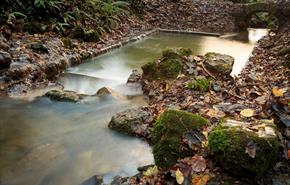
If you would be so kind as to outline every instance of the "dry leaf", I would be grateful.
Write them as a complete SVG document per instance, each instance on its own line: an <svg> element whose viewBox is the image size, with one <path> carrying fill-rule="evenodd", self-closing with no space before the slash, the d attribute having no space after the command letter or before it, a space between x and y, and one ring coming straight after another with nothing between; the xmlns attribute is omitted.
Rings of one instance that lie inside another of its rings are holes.
<svg viewBox="0 0 290 185"><path fill-rule="evenodd" d="M184 178L183 174L178 168L176 172L175 171L176 180L178 184L182 184L184 180Z"/></svg>
<svg viewBox="0 0 290 185"><path fill-rule="evenodd" d="M170 88L169 84L166 83L165 88L165 89L167 92Z"/></svg>
<svg viewBox="0 0 290 185"><path fill-rule="evenodd" d="M274 87L272 90L273 95L276 97L282 97L284 93L284 90L282 89L277 88L279 87Z"/></svg>
<svg viewBox="0 0 290 185"><path fill-rule="evenodd" d="M143 175L148 176L152 176L157 175L159 171L158 170L157 166L152 166L154 167L149 167L145 172L144 170Z"/></svg>
<svg viewBox="0 0 290 185"><path fill-rule="evenodd" d="M192 165L192 170L196 172L203 172L206 168L206 160L201 156L195 156L190 160L190 164Z"/></svg>
<svg viewBox="0 0 290 185"><path fill-rule="evenodd" d="M244 109L240 112L240 116L241 115L245 117L252 117L253 116L255 111L252 109Z"/></svg>
<svg viewBox="0 0 290 185"><path fill-rule="evenodd" d="M206 185L209 180L210 180L210 176L207 174L201 176L199 175L193 176L192 180L192 184L197 185Z"/></svg>

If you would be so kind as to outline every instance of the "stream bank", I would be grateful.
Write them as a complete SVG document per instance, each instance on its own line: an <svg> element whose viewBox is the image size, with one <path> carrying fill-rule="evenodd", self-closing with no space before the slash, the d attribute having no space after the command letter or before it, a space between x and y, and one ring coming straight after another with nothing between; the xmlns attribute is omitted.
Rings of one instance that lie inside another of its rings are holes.
<svg viewBox="0 0 290 185"><path fill-rule="evenodd" d="M212 32L235 32L240 30L240 24L235 22L236 18L231 13L240 7L232 2L222 1L202 1L194 2L190 0L186 0L175 2L169 0L165 1L148 1L141 16L134 14L123 18L116 28L110 32L103 34L98 42L84 42L80 40L68 38L61 38L58 34L52 33L29 35L28 33L7 31L7 27L0 28L3 35L0 35L1 57L0 88L2 95L16 96L20 94L24 94L32 89L36 89L48 86L49 82L55 82L61 72L63 72L67 67L80 64L86 59L100 54L107 51L108 48L117 47L131 39L137 38L158 28L174 30L182 30ZM9 36L4 37L4 33Z"/></svg>

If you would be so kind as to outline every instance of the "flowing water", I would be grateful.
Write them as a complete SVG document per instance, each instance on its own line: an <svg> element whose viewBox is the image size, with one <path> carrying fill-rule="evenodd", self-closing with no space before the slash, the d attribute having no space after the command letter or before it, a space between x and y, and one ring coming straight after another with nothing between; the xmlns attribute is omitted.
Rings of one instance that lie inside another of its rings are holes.
<svg viewBox="0 0 290 185"><path fill-rule="evenodd" d="M119 111L129 108L141 106L146 104L140 87L125 86L125 82L133 69L139 69L142 65L159 57L163 49L175 47L189 47L197 54L204 54L209 51L213 51L232 55L236 60L232 75L239 73L247 60L254 46L254 39L262 35L254 29L249 34L233 34L225 35L219 38L194 35L170 34L161 33L152 35L142 40L112 51L99 57L92 59L86 63L69 69L62 75L59 81L68 90L72 90L86 94L95 94L98 89L104 86L113 88L121 94L130 95L130 98L120 100L112 98L91 98L82 103L77 104L64 102L56 102L44 97L39 97L31 101L18 100L5 98L0 99L0 185L77 185L96 174L105 176L104 181L108 182L116 175L128 176L137 173L136 167L153 163L153 158L150 147L142 140L122 135L108 129L107 125L112 115Z"/></svg>

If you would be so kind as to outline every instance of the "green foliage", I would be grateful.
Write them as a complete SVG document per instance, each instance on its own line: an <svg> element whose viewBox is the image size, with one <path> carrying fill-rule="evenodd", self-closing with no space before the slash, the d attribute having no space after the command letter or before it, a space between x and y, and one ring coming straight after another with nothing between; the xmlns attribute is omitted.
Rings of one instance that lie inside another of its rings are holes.
<svg viewBox="0 0 290 185"><path fill-rule="evenodd" d="M44 31L51 31L60 32L66 34L72 31L74 27L81 26L84 30L84 34L86 31L86 38L81 38L85 40L98 40L96 39L87 39L92 37L95 38L104 32L115 28L120 20L120 18L128 13L128 9L129 3L125 1L111 0L30 0L22 1L6 0L3 5L0 7L1 23L6 23L6 21L2 21L3 18L7 20L7 16L14 19L25 17L26 19L26 25L25 29L31 33L36 33L38 30L41 34ZM42 24L47 25L44 30ZM38 28L34 28L35 24L39 26Z"/></svg>
<svg viewBox="0 0 290 185"><path fill-rule="evenodd" d="M209 88L212 81L212 78L207 78L209 79L203 78L198 78L200 79L196 79L192 82L189 82L186 86L186 88L195 90L204 92L209 91Z"/></svg>
<svg viewBox="0 0 290 185"><path fill-rule="evenodd" d="M279 22L278 18L272 15L267 12L258 12L254 14L253 14L250 20L250 25L253 27L265 27L267 28L275 31L278 30L279 26Z"/></svg>
<svg viewBox="0 0 290 185"><path fill-rule="evenodd" d="M54 8L58 10L60 10L60 5L63 3L59 0L34 0L34 6L38 8L50 9Z"/></svg>

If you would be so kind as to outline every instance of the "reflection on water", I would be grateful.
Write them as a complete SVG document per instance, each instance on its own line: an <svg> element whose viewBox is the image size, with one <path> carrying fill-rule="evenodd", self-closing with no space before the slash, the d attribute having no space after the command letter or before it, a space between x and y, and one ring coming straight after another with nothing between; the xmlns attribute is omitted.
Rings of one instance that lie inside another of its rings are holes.
<svg viewBox="0 0 290 185"><path fill-rule="evenodd" d="M94 175L105 175L105 180L109 181L114 175L134 175L138 166L152 163L153 159L150 147L145 143L138 139L124 136L107 129L107 125L112 115L127 108L141 106L146 104L143 97L138 95L142 94L141 86L135 85L125 85L126 80L134 68L140 69L142 65L159 57L163 49L177 47L187 47L192 49L195 54L204 54L209 51L213 51L232 55L236 59L233 74L237 74L245 63L254 45L244 40L238 35L228 35L222 38L208 37L203 36L161 33L153 35L145 39L105 54L79 66L71 68L60 77L60 83L64 85L65 89L72 90L86 94L95 94L98 89L104 86L111 87L116 91L125 95L134 96L124 100L91 98L80 104L55 102L43 97L31 102L26 102L18 100L0 99L0 110L1 114L0 125L0 185L77 185ZM260 34L260 32L253 32L253 34Z"/></svg>
<svg viewBox="0 0 290 185"><path fill-rule="evenodd" d="M267 35L268 35L269 31L268 29L260 29L252 28L248 28L248 39L251 44L254 44L263 37Z"/></svg>

